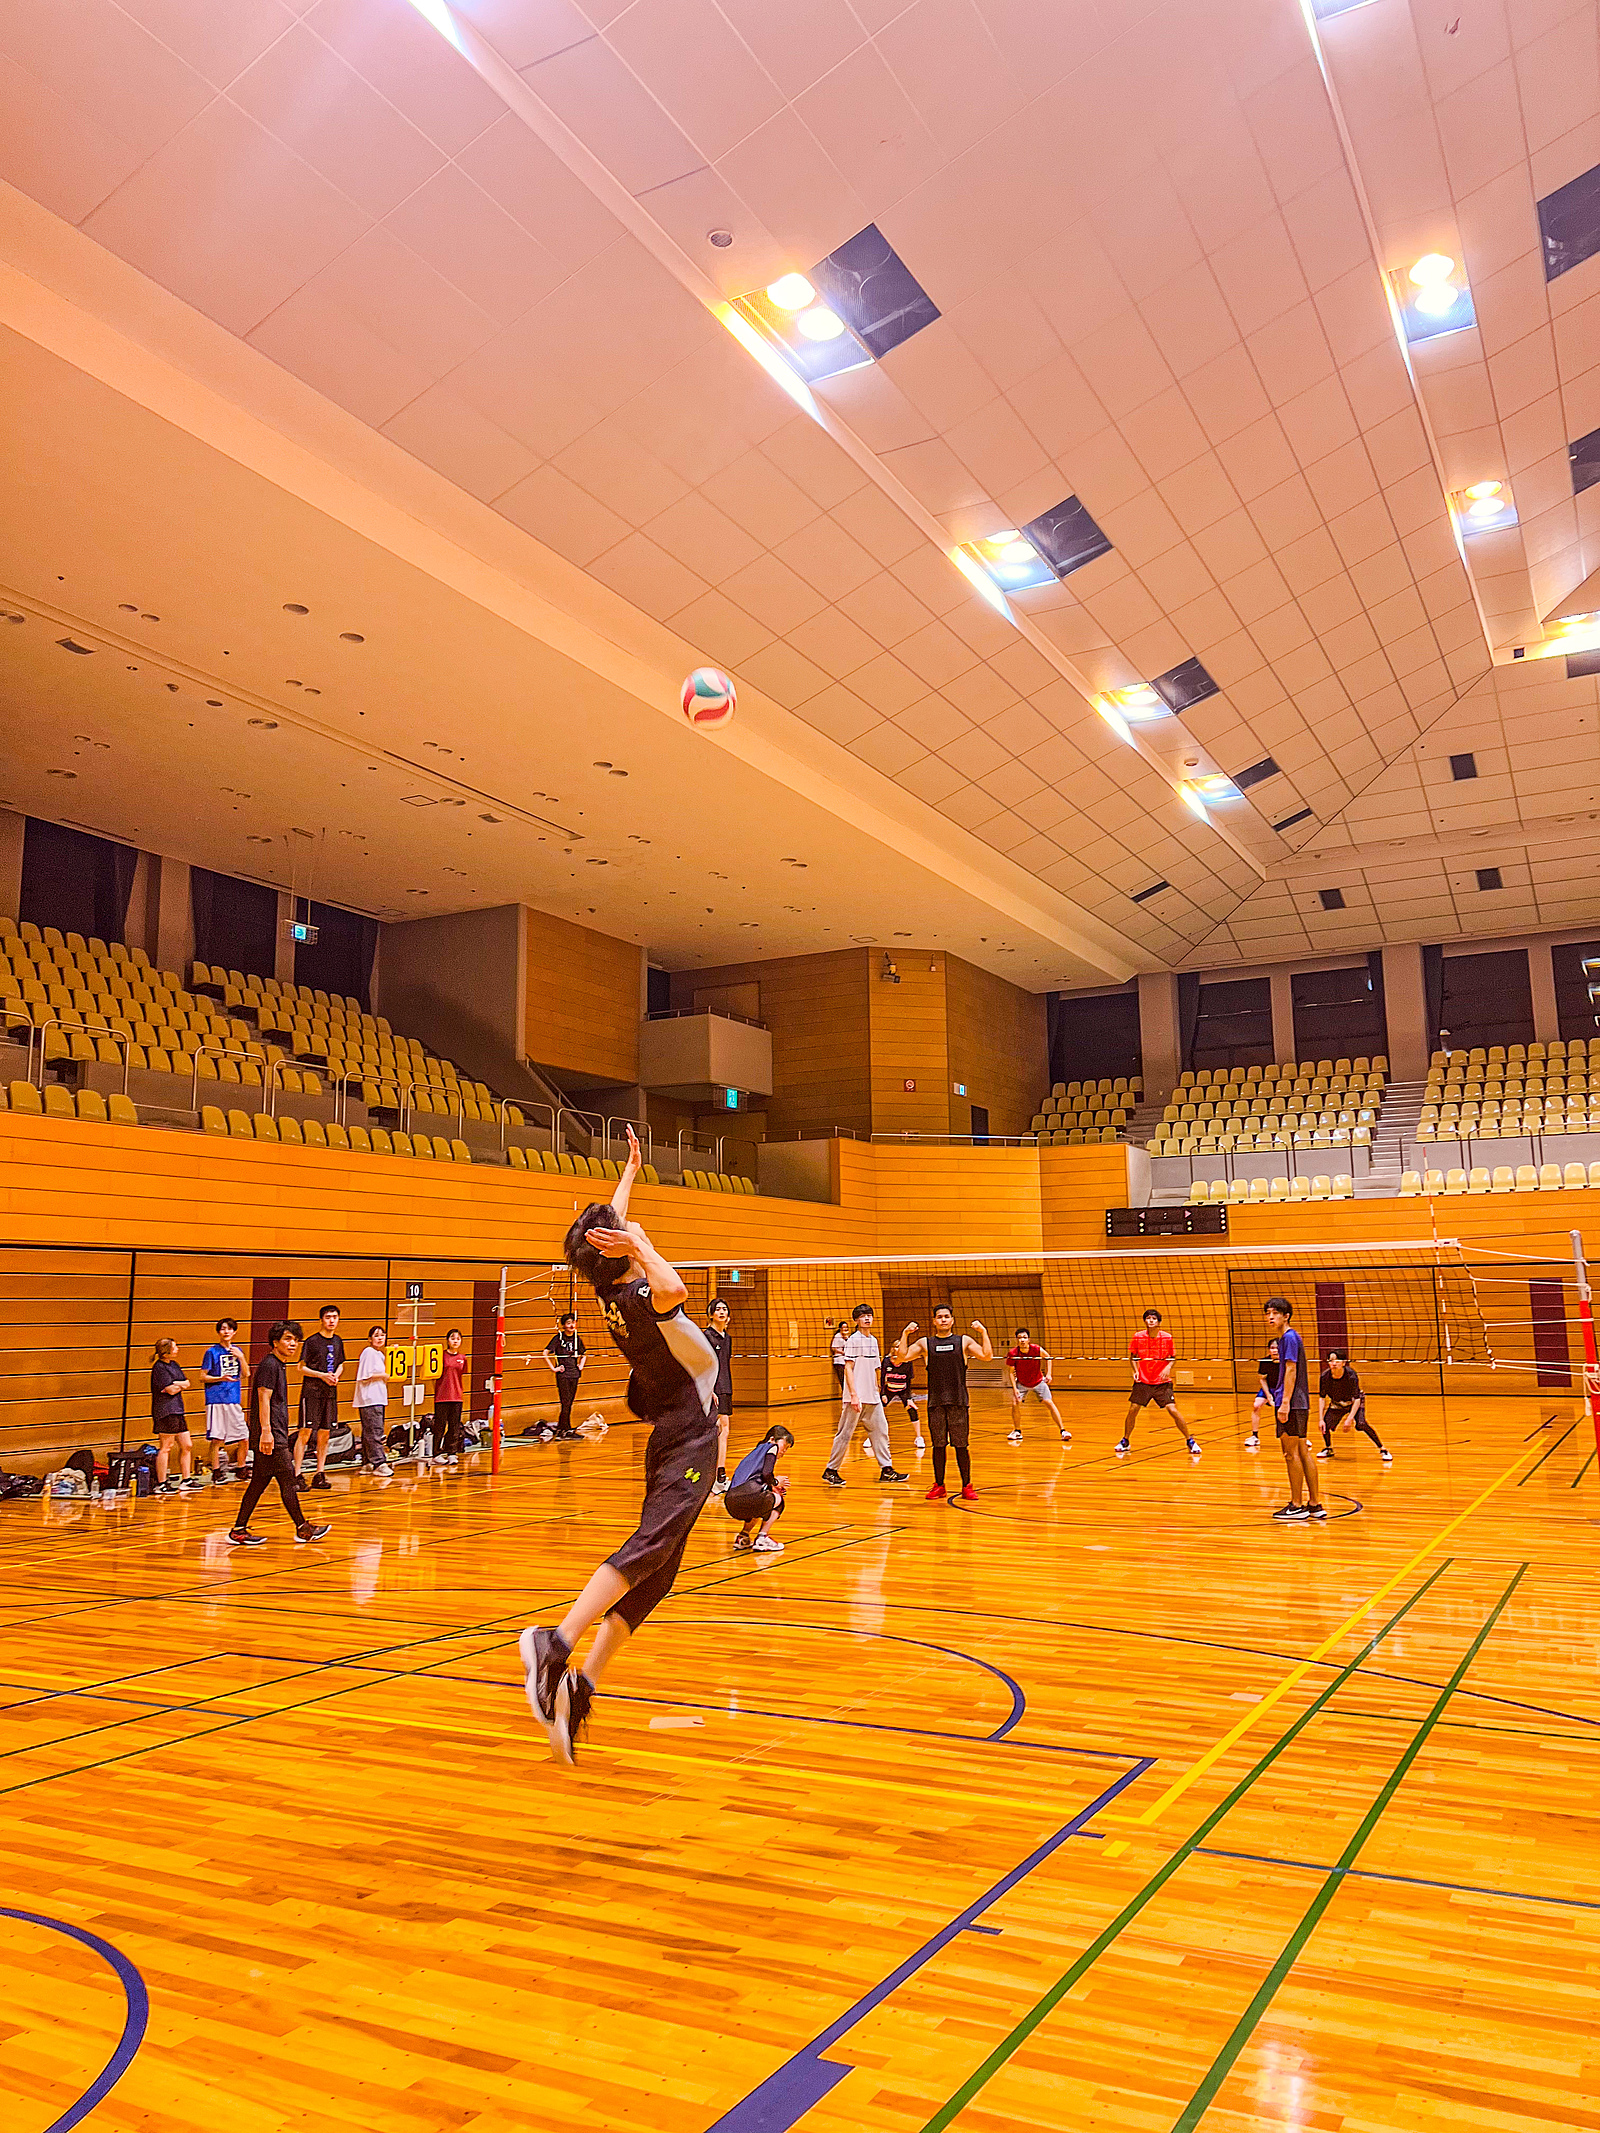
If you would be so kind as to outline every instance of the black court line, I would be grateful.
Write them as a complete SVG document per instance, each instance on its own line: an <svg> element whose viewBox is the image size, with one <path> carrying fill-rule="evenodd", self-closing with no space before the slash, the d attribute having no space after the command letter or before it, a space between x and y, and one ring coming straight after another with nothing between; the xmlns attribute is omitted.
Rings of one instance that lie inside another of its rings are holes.
<svg viewBox="0 0 1600 2133"><path fill-rule="evenodd" d="M1549 1447L1525 1474L1520 1477L1516 1485L1519 1489L1554 1455L1579 1426L1575 1420Z"/></svg>
<svg viewBox="0 0 1600 2133"><path fill-rule="evenodd" d="M1514 1890L1351 1867L1340 1867L1331 1862L1321 1863L1200 1846L1196 1850L1201 1855L1323 1875L1338 1874L1347 1879L1364 1879L1434 1890L1471 1894L1512 1901L1600 1911L1600 1901L1545 1893Z"/></svg>

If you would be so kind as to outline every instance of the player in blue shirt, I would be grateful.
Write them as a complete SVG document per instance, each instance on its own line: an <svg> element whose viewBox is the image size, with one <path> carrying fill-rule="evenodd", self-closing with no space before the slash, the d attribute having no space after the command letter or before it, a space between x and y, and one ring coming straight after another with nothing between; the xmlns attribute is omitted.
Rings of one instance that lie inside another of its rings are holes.
<svg viewBox="0 0 1600 2133"><path fill-rule="evenodd" d="M794 1444L793 1434L784 1426L774 1424L737 1465L723 1499L729 1515L739 1521L741 1530L735 1540L735 1551L780 1552L783 1544L772 1536L771 1528L783 1511L787 1481L775 1471L777 1458Z"/></svg>
<svg viewBox="0 0 1600 2133"><path fill-rule="evenodd" d="M1263 1308L1269 1338L1262 1366L1263 1379L1271 1389L1276 1415L1277 1434L1288 1472L1290 1502L1272 1515L1280 1522L1325 1521L1327 1513L1320 1499L1318 1467L1310 1437L1310 1388L1303 1342L1291 1324L1293 1305L1280 1295L1267 1299Z"/></svg>

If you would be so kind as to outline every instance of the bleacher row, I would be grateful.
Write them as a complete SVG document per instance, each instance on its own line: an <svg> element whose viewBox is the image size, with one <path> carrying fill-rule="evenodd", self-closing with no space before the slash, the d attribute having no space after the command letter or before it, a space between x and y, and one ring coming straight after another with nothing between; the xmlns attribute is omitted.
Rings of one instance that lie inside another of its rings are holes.
<svg viewBox="0 0 1600 2133"><path fill-rule="evenodd" d="M1152 1156L1206 1154L1293 1148L1370 1146L1387 1083L1387 1057L1280 1063L1258 1067L1184 1072L1148 1145Z"/></svg>
<svg viewBox="0 0 1600 2133"><path fill-rule="evenodd" d="M512 1167L564 1175L589 1176L611 1181L620 1180L620 1166L614 1159L589 1156L568 1152L526 1150L513 1145L507 1152ZM753 1180L739 1175L685 1170L680 1181L686 1188L754 1195L758 1188ZM653 1184L662 1182L655 1164L644 1163L639 1174L644 1183Z"/></svg>
<svg viewBox="0 0 1600 2133"><path fill-rule="evenodd" d="M1322 1175L1272 1178L1196 1180L1190 1185L1189 1200L1190 1205L1206 1204L1274 1203L1353 1198L1356 1192L1352 1174L1342 1173L1335 1175Z"/></svg>
<svg viewBox="0 0 1600 2133"><path fill-rule="evenodd" d="M1415 1136L1420 1141L1520 1138L1533 1133L1600 1132L1600 1040L1596 1038L1433 1054Z"/></svg>
<svg viewBox="0 0 1600 2133"><path fill-rule="evenodd" d="M1031 1130L1043 1145L1076 1145L1117 1140L1142 1091L1144 1082L1138 1076L1055 1084L1032 1121Z"/></svg>
<svg viewBox="0 0 1600 2133"><path fill-rule="evenodd" d="M1600 1159L1586 1163L1576 1160L1565 1163L1549 1162L1539 1165L1454 1167L1448 1170L1405 1171L1398 1190L1401 1197L1573 1190L1600 1188Z"/></svg>

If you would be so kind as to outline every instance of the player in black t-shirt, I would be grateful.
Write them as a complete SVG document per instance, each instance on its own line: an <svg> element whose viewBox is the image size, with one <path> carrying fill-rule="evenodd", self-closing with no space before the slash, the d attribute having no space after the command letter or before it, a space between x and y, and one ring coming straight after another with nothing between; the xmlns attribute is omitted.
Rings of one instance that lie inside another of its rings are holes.
<svg viewBox="0 0 1600 2133"><path fill-rule="evenodd" d="M892 1350L890 1356L880 1367L880 1392L886 1418L888 1405L898 1402L906 1411L913 1425L915 1436L915 1450L922 1451L925 1444L915 1391L915 1369L912 1363Z"/></svg>
<svg viewBox="0 0 1600 2133"><path fill-rule="evenodd" d="M1358 1376L1349 1364L1347 1350L1331 1347L1319 1380L1320 1420L1324 1441L1323 1448L1317 1455L1320 1460L1332 1459L1331 1438L1341 1428L1358 1430L1375 1444L1384 1463L1392 1463L1392 1456L1368 1421L1363 1393Z"/></svg>
<svg viewBox="0 0 1600 2133"><path fill-rule="evenodd" d="M626 1398L632 1413L653 1425L645 1449L645 1494L637 1530L594 1572L557 1630L530 1625L518 1639L528 1701L559 1759L571 1764L591 1706L595 1683L616 1653L671 1590L690 1533L712 1490L717 1442L716 1355L704 1334L683 1312L687 1286L627 1215L631 1187L642 1164L637 1138L629 1126L627 1162L610 1204L592 1203L574 1220L565 1240L565 1258L596 1290L612 1340L631 1366ZM569 1667L577 1643L597 1620L601 1624L581 1671Z"/></svg>
<svg viewBox="0 0 1600 2133"><path fill-rule="evenodd" d="M228 1539L237 1546L264 1546L264 1538L248 1532L249 1519L270 1482L276 1481L285 1508L295 1526L298 1541L309 1543L326 1537L331 1527L309 1523L301 1509L289 1433L288 1369L300 1348L302 1329L298 1321L280 1321L269 1327L269 1351L256 1366L249 1388L246 1423L253 1458L251 1476Z"/></svg>
<svg viewBox="0 0 1600 2133"><path fill-rule="evenodd" d="M732 1349L730 1309L724 1300L716 1299L710 1307L705 1332L717 1360L715 1391L718 1414L717 1468L712 1494L722 1497L729 1486L726 1466L730 1424L733 1408L731 1367Z"/></svg>
<svg viewBox="0 0 1600 2133"><path fill-rule="evenodd" d="M300 1356L302 1375L299 1409L299 1424L294 1443L294 1462L297 1472L303 1464L307 1437L316 1461L316 1471L309 1484L313 1489L331 1489L325 1470L329 1434L338 1422L338 1385L346 1358L344 1344L337 1331L341 1313L336 1305L325 1305L319 1313L319 1329L305 1340Z"/></svg>

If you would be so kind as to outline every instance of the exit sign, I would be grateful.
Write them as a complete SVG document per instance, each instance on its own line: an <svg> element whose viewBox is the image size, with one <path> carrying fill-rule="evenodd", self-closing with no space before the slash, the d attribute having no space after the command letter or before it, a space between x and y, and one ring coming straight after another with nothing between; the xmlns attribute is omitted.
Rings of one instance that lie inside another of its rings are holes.
<svg viewBox="0 0 1600 2133"><path fill-rule="evenodd" d="M953 1093L959 1097L965 1097L967 1094L967 1085L958 1082L953 1084Z"/></svg>

